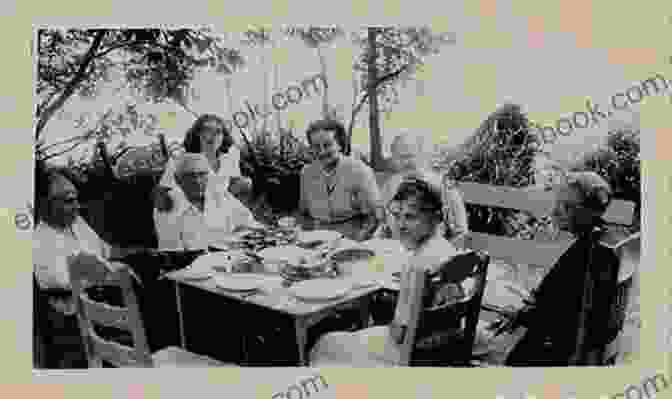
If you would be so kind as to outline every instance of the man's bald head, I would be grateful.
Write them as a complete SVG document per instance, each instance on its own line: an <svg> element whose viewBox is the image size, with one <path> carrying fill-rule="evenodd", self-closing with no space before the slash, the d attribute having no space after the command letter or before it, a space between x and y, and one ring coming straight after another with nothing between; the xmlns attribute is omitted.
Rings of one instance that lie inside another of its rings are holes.
<svg viewBox="0 0 672 399"><path fill-rule="evenodd" d="M176 168L175 172L176 176L193 173L206 173L210 171L210 167L207 159L204 154L198 153L185 153L177 158L176 164Z"/></svg>
<svg viewBox="0 0 672 399"><path fill-rule="evenodd" d="M207 159L203 154L191 153L186 153L177 158L176 164L175 179L189 200L193 202L198 202L203 201L210 171L210 167Z"/></svg>

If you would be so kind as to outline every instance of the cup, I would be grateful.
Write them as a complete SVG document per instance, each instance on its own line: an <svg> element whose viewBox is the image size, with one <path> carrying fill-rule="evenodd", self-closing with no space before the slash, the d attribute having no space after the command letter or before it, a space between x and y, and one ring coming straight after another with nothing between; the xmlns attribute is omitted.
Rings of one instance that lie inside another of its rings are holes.
<svg viewBox="0 0 672 399"><path fill-rule="evenodd" d="M297 223L296 218L289 216L285 216L287 217L283 217L278 220L278 226L283 229L295 229L297 225Z"/></svg>

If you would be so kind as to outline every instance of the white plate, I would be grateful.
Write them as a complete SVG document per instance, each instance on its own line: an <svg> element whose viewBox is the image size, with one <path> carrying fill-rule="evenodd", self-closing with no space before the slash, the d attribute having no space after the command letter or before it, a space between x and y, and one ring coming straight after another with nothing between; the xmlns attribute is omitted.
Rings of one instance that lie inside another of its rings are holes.
<svg viewBox="0 0 672 399"><path fill-rule="evenodd" d="M192 271L190 270L180 274L179 275L181 279L193 281L206 280L212 277L216 273L212 270L208 270Z"/></svg>
<svg viewBox="0 0 672 399"><path fill-rule="evenodd" d="M214 280L216 285L220 288L232 291L251 291L259 289L265 282L263 276L252 274L237 274L220 274L215 276Z"/></svg>
<svg viewBox="0 0 672 399"><path fill-rule="evenodd" d="M287 262L291 264L298 264L301 258L310 258L314 253L314 252L292 245L288 245L284 246L269 247L257 253L257 254L265 260L272 262Z"/></svg>
<svg viewBox="0 0 672 399"><path fill-rule="evenodd" d="M290 288L290 293L300 299L311 301L328 300L340 298L348 294L352 286L351 282L343 280L323 279L314 279L300 282L295 284Z"/></svg>
<svg viewBox="0 0 672 399"><path fill-rule="evenodd" d="M312 231L300 231L296 239L301 242L312 242L317 241L330 242L338 239L344 236L340 233L335 231L323 230L316 230Z"/></svg>
<svg viewBox="0 0 672 399"><path fill-rule="evenodd" d="M363 246L370 249L375 252L377 256L392 255L402 255L406 253L402 245L398 240L388 239L372 239L362 243Z"/></svg>
<svg viewBox="0 0 672 399"><path fill-rule="evenodd" d="M198 273L207 271L211 271L215 268L219 269L224 268L230 271L233 259L232 254L225 252L213 252L198 257L198 258L193 261L188 270L185 270L185 274Z"/></svg>

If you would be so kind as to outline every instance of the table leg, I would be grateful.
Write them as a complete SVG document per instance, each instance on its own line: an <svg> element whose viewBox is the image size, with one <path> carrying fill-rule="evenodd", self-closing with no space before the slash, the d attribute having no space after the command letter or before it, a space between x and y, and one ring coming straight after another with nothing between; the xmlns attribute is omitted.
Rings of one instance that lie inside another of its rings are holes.
<svg viewBox="0 0 672 399"><path fill-rule="evenodd" d="M182 308L182 300L178 281L174 283L174 287L175 285L176 298L178 317L179 324L180 342L182 348L186 350L186 339L185 335Z"/></svg>
<svg viewBox="0 0 672 399"><path fill-rule="evenodd" d="M308 363L306 357L307 335L307 327L302 318L298 317L295 320L295 327L296 333L297 343L299 354L299 366L303 367L307 367Z"/></svg>
<svg viewBox="0 0 672 399"><path fill-rule="evenodd" d="M359 308L360 310L360 324L359 329L366 329L369 325L370 312L369 311L371 299L371 295L367 295L367 296L361 299Z"/></svg>

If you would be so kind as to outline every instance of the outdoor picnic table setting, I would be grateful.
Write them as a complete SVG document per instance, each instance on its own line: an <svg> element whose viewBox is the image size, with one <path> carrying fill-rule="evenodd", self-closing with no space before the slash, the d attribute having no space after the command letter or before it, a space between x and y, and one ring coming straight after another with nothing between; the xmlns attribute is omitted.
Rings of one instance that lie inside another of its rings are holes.
<svg viewBox="0 0 672 399"><path fill-rule="evenodd" d="M395 292L399 290L401 265L408 255L399 242L391 239L375 239L359 242L344 237L341 233L328 230L306 231L296 227L292 221L282 220L277 225L245 228L212 244L185 267L162 274L161 278L175 282L179 313L181 299L180 287L188 286L259 308L264 308L293 318L296 331L300 365L307 365L306 352L307 329L345 306L360 308L362 327L369 324L369 305L372 294L383 291ZM502 290L490 295L490 301L499 304L489 306L485 304L478 330L486 332L479 334L474 346L474 354L483 356L491 352L505 353L514 337L505 335L496 338L495 329L502 325L506 315L522 304L525 291L514 284L504 284L508 297L500 299ZM180 322L182 345L187 346L184 330L190 327Z"/></svg>
<svg viewBox="0 0 672 399"><path fill-rule="evenodd" d="M366 326L369 321L368 305L371 295L398 279L390 272L378 271L370 267L377 254L389 256L390 248L396 246L401 254L401 248L398 242L389 240L387 248L382 248L380 241L358 242L347 238L338 232L327 230L305 231L284 220L277 225L248 227L222 238L194 258L192 262L179 269L163 272L159 278L175 282L178 309L181 313L182 290L186 287L194 288L245 304L279 313L293 319L297 335L300 363L305 365L307 329L345 306L361 309L361 323ZM190 327L182 322L183 318L180 313L180 327L183 346L187 345L184 330Z"/></svg>

